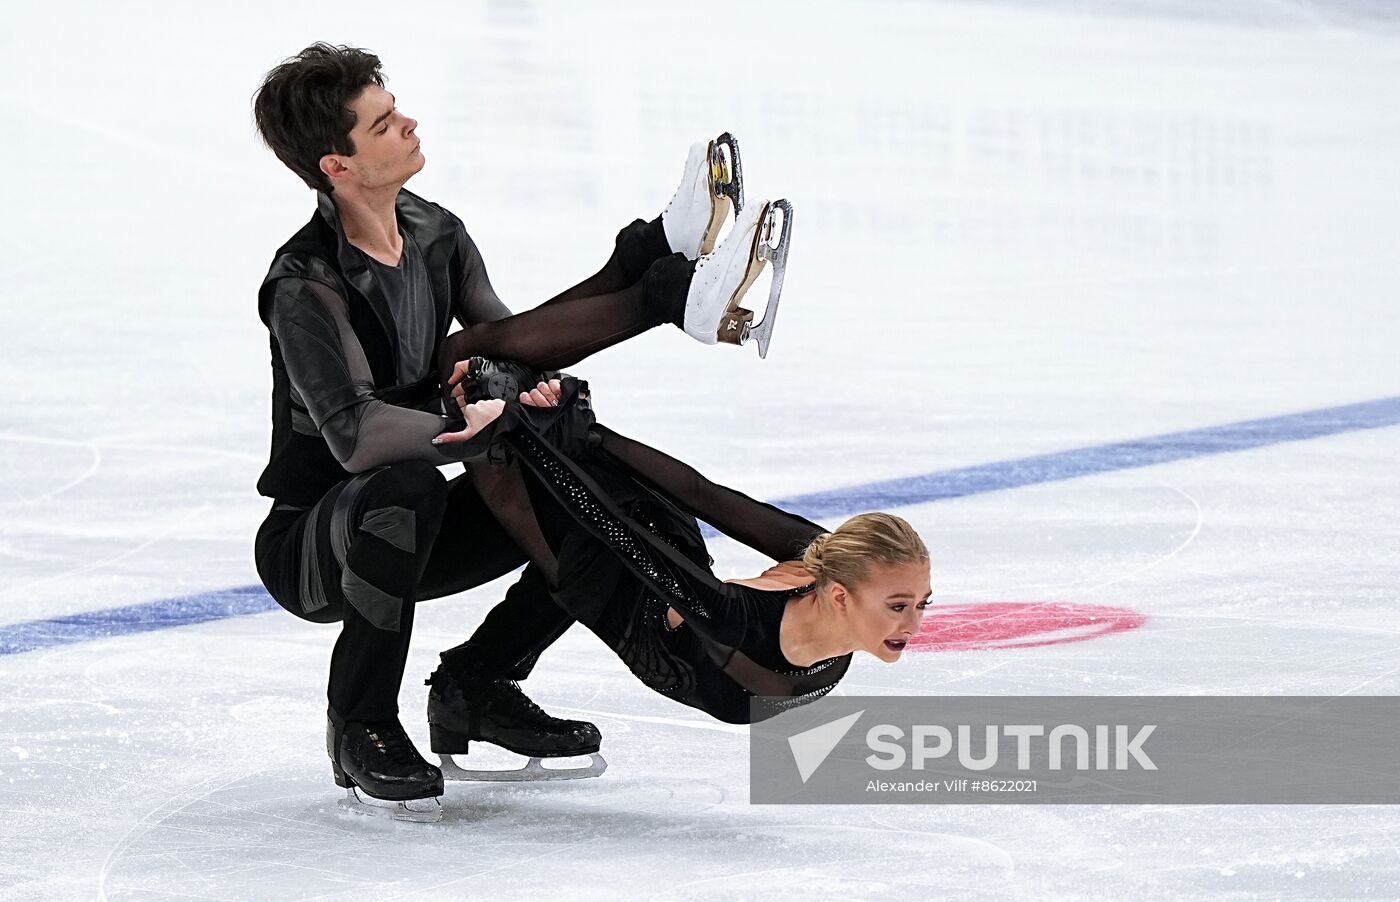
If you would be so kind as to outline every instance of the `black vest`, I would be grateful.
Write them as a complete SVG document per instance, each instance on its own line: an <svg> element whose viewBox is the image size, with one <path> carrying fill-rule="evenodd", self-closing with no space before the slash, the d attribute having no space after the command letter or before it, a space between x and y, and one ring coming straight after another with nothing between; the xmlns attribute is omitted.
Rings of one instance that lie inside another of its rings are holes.
<svg viewBox="0 0 1400 902"><path fill-rule="evenodd" d="M392 308L368 298L344 273L338 257L343 237L326 215L334 217L333 206L325 198L311 220L278 250L259 291L259 315L266 326L277 282L285 277L321 282L346 300L352 328L363 349L375 381L374 397L388 403L441 413L438 376L434 373L414 384L395 385L398 368L396 330ZM292 399L291 388L278 342L269 329L273 377L271 446L269 462L257 482L258 493L295 506L311 506L337 483L353 475L341 466L322 437L301 434L292 429L292 407L305 411ZM402 189L395 203L399 226L417 242L428 270L438 324L438 342L445 338L462 289L461 237L465 234L459 221L441 207Z"/></svg>

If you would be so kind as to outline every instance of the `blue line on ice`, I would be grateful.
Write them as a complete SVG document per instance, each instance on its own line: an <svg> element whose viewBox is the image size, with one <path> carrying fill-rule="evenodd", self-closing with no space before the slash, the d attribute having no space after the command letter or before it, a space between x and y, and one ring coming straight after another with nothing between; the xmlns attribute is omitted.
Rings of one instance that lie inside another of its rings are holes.
<svg viewBox="0 0 1400 902"><path fill-rule="evenodd" d="M772 503L811 519L919 504L1115 471L1126 470L1199 457L1400 424L1400 396L1378 400L1063 451L801 495Z"/></svg>
<svg viewBox="0 0 1400 902"><path fill-rule="evenodd" d="M895 508L1110 472L1363 430L1400 425L1400 396L1372 401L1057 452L807 494L774 501L776 505L813 519ZM233 588L0 627L0 655L16 654L42 648L218 620L278 608L261 586Z"/></svg>

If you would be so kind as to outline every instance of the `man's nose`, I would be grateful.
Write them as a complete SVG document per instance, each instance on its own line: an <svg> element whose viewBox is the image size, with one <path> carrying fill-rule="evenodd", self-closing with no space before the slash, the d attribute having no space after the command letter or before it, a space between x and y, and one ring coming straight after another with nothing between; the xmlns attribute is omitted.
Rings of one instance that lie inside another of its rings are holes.
<svg viewBox="0 0 1400 902"><path fill-rule="evenodd" d="M415 131L418 124L417 120L413 119L411 117L407 119L407 126L405 134L411 136Z"/></svg>

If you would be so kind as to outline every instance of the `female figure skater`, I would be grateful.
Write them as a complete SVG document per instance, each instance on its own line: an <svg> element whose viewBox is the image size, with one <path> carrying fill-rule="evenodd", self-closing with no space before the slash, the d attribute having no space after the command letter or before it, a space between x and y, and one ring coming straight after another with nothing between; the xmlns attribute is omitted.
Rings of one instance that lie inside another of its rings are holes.
<svg viewBox="0 0 1400 902"><path fill-rule="evenodd" d="M584 383L569 376L536 383L534 373L516 365L475 358L458 365L451 381L466 383L454 391L468 428L437 437L438 446L461 458L493 515L548 576L556 601L609 645L647 687L728 723L749 723L823 696L843 677L856 650L893 663L919 628L930 594L929 557L924 543L905 520L885 513L860 514L833 531L710 481L685 463L595 423ZM756 578L725 582L713 576L696 517L778 562ZM429 715L434 752L466 752L465 742L436 715L431 695ZM451 670L446 656L433 685ZM537 386L516 396L520 384Z"/></svg>

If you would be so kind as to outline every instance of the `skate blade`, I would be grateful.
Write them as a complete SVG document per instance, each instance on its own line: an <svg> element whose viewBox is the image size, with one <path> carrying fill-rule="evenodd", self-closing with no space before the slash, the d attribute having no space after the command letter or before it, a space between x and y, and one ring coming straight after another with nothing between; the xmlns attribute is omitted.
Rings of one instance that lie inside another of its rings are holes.
<svg viewBox="0 0 1400 902"><path fill-rule="evenodd" d="M583 779L601 776L607 770L607 763L600 753L595 752L590 755L589 765L561 768L546 768L539 757L531 757L526 764L518 768L501 770L492 769L480 770L464 768L457 763L450 754L440 754L440 768L445 780L481 782L536 782Z"/></svg>
<svg viewBox="0 0 1400 902"><path fill-rule="evenodd" d="M435 797L403 801L396 801L380 799L359 792L358 788L352 787L346 790L346 797L339 800L339 807L356 814L399 821L417 823L436 823L442 821L442 807L439 799Z"/></svg>
<svg viewBox="0 0 1400 902"><path fill-rule="evenodd" d="M740 302L762 272L768 261L764 243L771 231L771 204L765 204L754 227L742 281L732 292L716 332L716 342L739 346L747 342L751 329L751 322L754 316L753 311L740 306Z"/></svg>
<svg viewBox="0 0 1400 902"><path fill-rule="evenodd" d="M708 144L708 156L709 168L707 182L711 198L710 219L705 228L698 249L698 255L703 256L712 252L718 243L725 220L732 210L736 218L743 205L742 183L739 176L737 142L726 132Z"/></svg>
<svg viewBox="0 0 1400 902"><path fill-rule="evenodd" d="M792 205L784 198L770 203L760 227L761 241L758 250L758 255L772 266L772 275L768 300L760 322L745 329L741 338L740 345L752 340L758 342L759 358L766 358L782 290L786 264L788 258L793 212ZM781 212L781 223L777 241L773 240L774 231L779 229L774 210Z"/></svg>
<svg viewBox="0 0 1400 902"><path fill-rule="evenodd" d="M744 196L741 159L737 139L726 131L711 142L711 183L716 196L725 196L732 202L736 215L744 209Z"/></svg>

